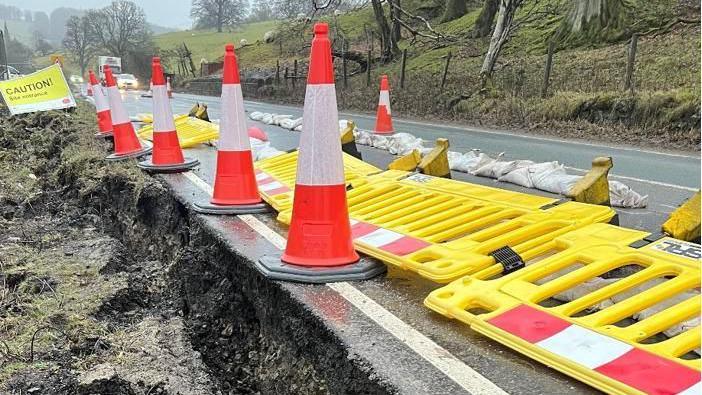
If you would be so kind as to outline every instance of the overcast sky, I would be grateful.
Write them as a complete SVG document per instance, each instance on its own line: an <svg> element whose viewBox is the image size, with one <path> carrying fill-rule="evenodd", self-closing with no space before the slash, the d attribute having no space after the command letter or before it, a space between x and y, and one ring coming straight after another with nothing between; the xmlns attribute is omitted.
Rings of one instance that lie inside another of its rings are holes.
<svg viewBox="0 0 702 395"><path fill-rule="evenodd" d="M190 27L192 23L189 16L192 0L131 0L144 9L149 22L157 25L182 29ZM29 9L35 11L44 11L48 14L54 9L60 7L69 7L79 9L99 8L109 4L112 0L0 0L0 4L11 5L15 6L21 9Z"/></svg>

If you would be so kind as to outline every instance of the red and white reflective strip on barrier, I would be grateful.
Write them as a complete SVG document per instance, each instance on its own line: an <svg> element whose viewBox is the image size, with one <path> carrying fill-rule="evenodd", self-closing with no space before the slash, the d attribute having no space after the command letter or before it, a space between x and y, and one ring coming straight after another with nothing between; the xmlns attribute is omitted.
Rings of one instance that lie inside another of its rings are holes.
<svg viewBox="0 0 702 395"><path fill-rule="evenodd" d="M221 112L219 128L219 140L217 146L218 150L227 151L251 151L250 141L247 133L246 117L243 102L243 96L240 84L223 83L222 86L222 92L221 96L222 104L222 108L227 110Z"/></svg>
<svg viewBox="0 0 702 395"><path fill-rule="evenodd" d="M539 348L643 392L651 394L699 395L702 391L699 371L635 347L627 343L580 326L526 305L520 305L487 321L491 325L535 345Z"/></svg>
<svg viewBox="0 0 702 395"><path fill-rule="evenodd" d="M153 133L164 132L174 132L176 129L173 115L170 103L168 99L166 86L157 84L152 86L153 116Z"/></svg>
<svg viewBox="0 0 702 395"><path fill-rule="evenodd" d="M428 242L367 223L351 219L350 221L351 225L352 237L356 242L361 242L375 248L385 251L394 255L404 256L415 252L431 245Z"/></svg>
<svg viewBox="0 0 702 395"><path fill-rule="evenodd" d="M273 177L266 173L260 170L256 169L255 172L259 191L264 193L269 196L273 196L284 193L289 192L291 189L280 182Z"/></svg>
<svg viewBox="0 0 702 395"><path fill-rule="evenodd" d="M385 106L387 114L391 116L390 98L389 91L387 90L382 90L380 91L379 100L379 106Z"/></svg>
<svg viewBox="0 0 702 395"><path fill-rule="evenodd" d="M307 84L303 114L303 123L305 127L300 138L296 184L305 185L343 185L345 182L341 146L338 128L338 117L335 84Z"/></svg>
<svg viewBox="0 0 702 395"><path fill-rule="evenodd" d="M112 121L113 125L119 125L126 124L131 122L122 102L120 92L116 86L107 86L107 96L108 96L111 113Z"/></svg>

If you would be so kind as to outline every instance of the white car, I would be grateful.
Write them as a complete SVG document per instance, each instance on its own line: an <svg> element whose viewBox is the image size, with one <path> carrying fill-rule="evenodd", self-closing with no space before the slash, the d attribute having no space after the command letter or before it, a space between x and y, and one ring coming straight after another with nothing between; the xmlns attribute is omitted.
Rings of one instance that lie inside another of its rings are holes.
<svg viewBox="0 0 702 395"><path fill-rule="evenodd" d="M70 82L74 84L80 84L84 83L84 81L83 77L76 75L71 75L69 78Z"/></svg>
<svg viewBox="0 0 702 395"><path fill-rule="evenodd" d="M3 64L1 67L0 65L0 80L5 80L18 78L23 76L17 69L11 66L9 66L8 65L9 75L8 74Z"/></svg>
<svg viewBox="0 0 702 395"><path fill-rule="evenodd" d="M117 77L117 87L120 89L138 89L139 86L138 81L134 75L130 74L119 74Z"/></svg>

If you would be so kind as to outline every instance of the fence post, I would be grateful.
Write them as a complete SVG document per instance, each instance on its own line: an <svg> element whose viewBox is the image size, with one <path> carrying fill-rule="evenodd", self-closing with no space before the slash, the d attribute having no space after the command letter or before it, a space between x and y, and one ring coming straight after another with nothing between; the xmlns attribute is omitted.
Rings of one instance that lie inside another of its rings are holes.
<svg viewBox="0 0 702 395"><path fill-rule="evenodd" d="M346 48L347 47L345 39L342 43L342 61L343 81L343 85L344 89L348 89L348 82L347 77L348 79L347 69Z"/></svg>
<svg viewBox="0 0 702 395"><path fill-rule="evenodd" d="M452 52L451 54L450 50L446 56L446 60L441 81L441 89L442 93L443 91L447 77L448 70L449 68L449 64L452 56Z"/></svg>
<svg viewBox="0 0 702 395"><path fill-rule="evenodd" d="M294 89L296 86L296 81L298 74L298 63L297 59L294 60L293 70L293 74L292 85Z"/></svg>
<svg viewBox="0 0 702 395"><path fill-rule="evenodd" d="M633 95L634 91L634 75L635 61L637 48L638 34L634 33L631 37L631 41L628 50L628 56L626 69L625 86L625 90L629 90Z"/></svg>
<svg viewBox="0 0 702 395"><path fill-rule="evenodd" d="M276 61L276 77L275 75L276 85L279 86L280 84L280 61L278 58Z"/></svg>
<svg viewBox="0 0 702 395"><path fill-rule="evenodd" d="M404 49L402 53L401 64L400 86L400 88L404 88L405 80L406 61L407 55L407 49Z"/></svg>
<svg viewBox="0 0 702 395"><path fill-rule="evenodd" d="M541 97L544 98L547 96L550 83L550 76L552 69L552 63L553 57L555 50L556 45L555 42L550 42L548 46L547 56L546 61L543 80L541 92Z"/></svg>
<svg viewBox="0 0 702 395"><path fill-rule="evenodd" d="M289 69L286 65L284 72L284 77L286 85L286 89L288 85L289 72Z"/></svg>
<svg viewBox="0 0 702 395"><path fill-rule="evenodd" d="M371 70L372 54L371 50L367 50L367 62L366 79L367 87L370 87L371 79Z"/></svg>

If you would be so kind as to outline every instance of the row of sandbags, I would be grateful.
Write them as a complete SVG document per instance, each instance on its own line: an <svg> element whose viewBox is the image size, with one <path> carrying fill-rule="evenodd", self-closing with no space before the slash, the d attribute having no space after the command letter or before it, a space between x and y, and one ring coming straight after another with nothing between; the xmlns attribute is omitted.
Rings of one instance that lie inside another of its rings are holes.
<svg viewBox="0 0 702 395"><path fill-rule="evenodd" d="M286 129L297 131L301 131L302 127L302 117L294 119L292 115L285 115L270 113L266 113L255 111L250 113L249 114L249 118L255 121L258 121L270 125L276 125L282 127Z"/></svg>
<svg viewBox="0 0 702 395"><path fill-rule="evenodd" d="M491 157L477 149L464 153L452 151L448 152L449 167L453 170L491 178L529 188L533 188L557 194L566 195L583 176L568 174L564 165L555 161L539 163L528 160L503 160L503 152L495 157ZM408 133L397 133L388 136L380 135L355 128L354 133L357 144L369 146L379 149L385 150L394 155L406 155L417 149L423 155L431 151L432 147L424 147L425 141ZM611 204L616 207L633 208L643 208L647 206L648 196L639 194L628 186L618 181L609 180L609 184ZM302 118L293 119L291 115L283 115L259 112L250 112L249 117L253 120L301 132L302 126ZM339 120L340 131L346 128L347 120Z"/></svg>
<svg viewBox="0 0 702 395"><path fill-rule="evenodd" d="M503 153L492 157L476 149L465 153L461 153L453 151L448 152L449 167L453 170L495 179L499 181L507 182L529 188L533 188L557 194L566 195L583 176L568 174L564 165L555 161L539 163L528 160L503 160ZM406 155L417 149L423 155L431 151L431 147L424 147L425 141L407 133L398 133L388 136L378 135L371 132L357 129L354 133L356 137L356 143L384 150L395 155ZM611 204L616 207L635 208L642 208L647 206L648 196L639 194L623 183L610 180L609 184Z"/></svg>

